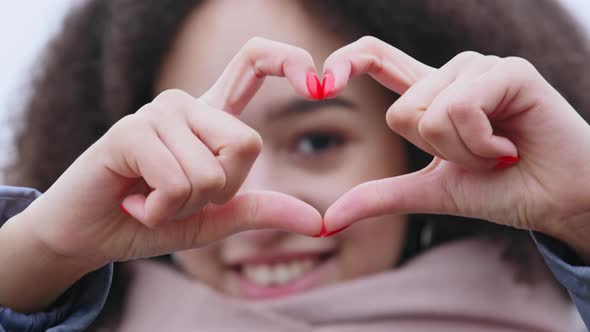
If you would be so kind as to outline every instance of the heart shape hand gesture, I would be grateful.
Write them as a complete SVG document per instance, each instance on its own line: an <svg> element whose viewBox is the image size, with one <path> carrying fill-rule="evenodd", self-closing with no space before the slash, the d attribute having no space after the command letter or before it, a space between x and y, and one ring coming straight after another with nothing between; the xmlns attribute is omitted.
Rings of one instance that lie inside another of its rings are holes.
<svg viewBox="0 0 590 332"><path fill-rule="evenodd" d="M273 228L309 235L328 236L364 218L385 214L427 213L460 215L547 233L565 241L581 252L588 253L584 239L588 239L589 181L590 159L590 149L590 128L569 104L541 76L530 63L518 58L501 58L468 52L459 55L439 69L433 68L374 38L365 37L334 52L325 62L322 82L316 75L312 58L304 49L259 38L253 39L240 50L214 85L202 96L195 98L181 91L166 91L135 113L122 119L80 157L44 195L22 214L20 223L34 239L59 256L83 262L91 270L111 261L150 256L201 246L246 229ZM428 167L415 173L363 183L345 194L330 207L323 218L315 208L290 196L271 192L249 192L236 194L261 149L261 137L237 118L268 75L286 77L298 94L309 99L328 98L342 92L350 78L366 73L401 96L388 110L386 119L392 130L435 157ZM50 215L52 220L41 224L36 221Z"/></svg>

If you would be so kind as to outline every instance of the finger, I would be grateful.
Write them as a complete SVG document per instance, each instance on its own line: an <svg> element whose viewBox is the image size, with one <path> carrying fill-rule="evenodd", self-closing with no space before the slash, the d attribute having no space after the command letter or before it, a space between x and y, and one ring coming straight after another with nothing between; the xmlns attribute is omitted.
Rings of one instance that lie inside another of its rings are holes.
<svg viewBox="0 0 590 332"><path fill-rule="evenodd" d="M490 67L497 61L497 57L490 56L486 56L473 52L463 52L452 59L440 69L434 72L411 87L391 106L386 115L386 119L390 128L423 150L435 156L445 159L448 158L429 143L421 134L419 128L424 116L432 111L430 109L432 104L437 97L460 76L465 79L476 76Z"/></svg>
<svg viewBox="0 0 590 332"><path fill-rule="evenodd" d="M330 55L323 64L324 76L329 73L334 77L334 91L331 95L339 94L346 85L348 80L358 75L367 73L380 83L389 89L401 95L414 84L435 71L435 69L418 61L396 48L374 37L363 37L357 41L341 48Z"/></svg>
<svg viewBox="0 0 590 332"><path fill-rule="evenodd" d="M207 205L200 214L185 221L193 225L200 224L198 233L193 240L193 245L211 242L241 231L267 228L308 235L318 234L322 226L322 216L316 209L304 202L282 193L265 191L250 192L240 193L224 205Z"/></svg>
<svg viewBox="0 0 590 332"><path fill-rule="evenodd" d="M154 189L148 194L133 194L124 198L122 206L131 216L149 227L153 227L175 215L176 211L183 205L187 198L190 190L190 185L181 167L174 156L155 134L152 128L146 124L143 130L135 127L136 135L130 135L127 145L132 145L124 151L132 151L131 155L127 154L126 162L135 175L143 178L149 187Z"/></svg>
<svg viewBox="0 0 590 332"><path fill-rule="evenodd" d="M198 138L210 150L209 155L216 159L224 174L224 185L208 197L212 202L219 203L225 202L235 194L245 179L262 148L262 139L257 132L232 115L214 108L180 90L167 90L162 93L154 100L153 104L162 103L164 108L173 109L180 113L177 117L182 118L191 131L194 138ZM201 165L194 160L191 165Z"/></svg>
<svg viewBox="0 0 590 332"><path fill-rule="evenodd" d="M495 135L490 120L481 106L477 104L477 100L474 95L479 92L470 92L470 87L463 90L463 94L453 101L449 102L448 111L449 118L452 122L461 140L467 149L474 155L492 160L509 156L517 156L518 152L516 146L506 137ZM472 95L471 99L466 100L466 95ZM489 94L489 89L484 92Z"/></svg>
<svg viewBox="0 0 590 332"><path fill-rule="evenodd" d="M506 58L483 74L461 93L449 108L449 114L463 140L471 151L480 155L484 155L490 158L494 158L510 156L514 157L518 156L518 151L514 143L509 138L493 134L494 130L491 121L508 121L509 117L514 116L523 111L533 109L537 102L536 98L531 98L523 91L523 87L544 81L535 79L540 75L532 65L525 60L516 58Z"/></svg>
<svg viewBox="0 0 590 332"><path fill-rule="evenodd" d="M460 112L457 117L459 121L466 117L464 113L476 113L472 106L472 101L464 101L462 94L472 83L471 78L460 78L439 94L423 117L418 125L418 130L423 139L447 160L457 164L466 169L475 170L483 170L493 168L497 163L496 158L511 155L511 147L507 146L502 150L481 149L474 143L465 139L477 137L481 141L482 135L493 136L489 120L484 116L483 121L488 122L489 131L479 131L483 123L478 123L473 127L469 127L469 123L461 121L454 123L450 114ZM458 129L467 134L462 137ZM470 147L478 148L473 151ZM468 114L468 120L472 120Z"/></svg>
<svg viewBox="0 0 590 332"><path fill-rule="evenodd" d="M408 89L388 110L386 114L386 121L389 127L404 138L424 151L434 156L445 159L428 141L424 139L419 131L419 126L426 112L438 94L455 79L455 72L448 67L443 68L423 79Z"/></svg>
<svg viewBox="0 0 590 332"><path fill-rule="evenodd" d="M408 112L396 109L397 106L394 103L386 113L386 121L388 125L392 130L423 151L433 156L445 159L441 154L424 139L423 139L418 130L418 126L426 110L420 109Z"/></svg>
<svg viewBox="0 0 590 332"><path fill-rule="evenodd" d="M355 187L343 195L332 205L328 209L325 214L324 221L328 232L346 227L353 223L367 218L391 214L425 213L440 214L456 214L457 210L453 198L445 187L442 178L437 172L436 167L442 161L438 158L425 169L417 172L386 179L377 180L366 182Z"/></svg>
<svg viewBox="0 0 590 332"><path fill-rule="evenodd" d="M217 238L221 236L225 236L231 232L265 228L270 228L310 235L315 234L321 230L321 215L315 208L304 202L283 193L263 191L241 193L225 205L210 205L203 212L201 234L207 238Z"/></svg>
<svg viewBox="0 0 590 332"><path fill-rule="evenodd" d="M262 139L257 132L229 113L210 108L204 108L197 112L193 112L187 115L191 127L194 133L198 133L201 139L213 153L225 171L226 179L224 188L211 197L212 202L217 203L224 203L236 193L249 173L252 166L260 153L262 149Z"/></svg>
<svg viewBox="0 0 590 332"><path fill-rule="evenodd" d="M518 115L520 112L532 109L538 101L536 96L527 94L526 91L535 91L538 87L540 91L545 91L546 82L532 64L526 60L521 58L511 57L503 59L485 73L480 76L465 92L463 98L476 101L476 105L482 110L487 117L493 120L503 120L511 116Z"/></svg>
<svg viewBox="0 0 590 332"><path fill-rule="evenodd" d="M212 107L224 110L235 115L239 114L260 87L266 76L280 76L288 79L297 93L308 98L313 99L306 86L306 77L309 72L316 72L312 57L307 51L294 46L257 37L247 42L230 62L215 84L199 98Z"/></svg>
<svg viewBox="0 0 590 332"><path fill-rule="evenodd" d="M214 196L225 187L227 179L224 169L221 164L207 146L199 140L186 122L180 110L175 110L155 102L141 110L151 124L159 138L173 155L181 167L190 185L185 201L173 217L178 218L185 217L194 213L205 205Z"/></svg>

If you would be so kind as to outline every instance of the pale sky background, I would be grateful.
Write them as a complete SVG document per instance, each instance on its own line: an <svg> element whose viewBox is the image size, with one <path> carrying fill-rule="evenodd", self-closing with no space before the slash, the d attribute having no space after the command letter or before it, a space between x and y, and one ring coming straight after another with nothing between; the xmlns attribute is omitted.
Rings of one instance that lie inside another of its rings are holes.
<svg viewBox="0 0 590 332"><path fill-rule="evenodd" d="M12 149L10 143L10 131L6 127L7 115L16 111L27 92L25 88L28 77L28 71L34 67L34 61L49 36L58 30L63 15L70 6L84 0L22 0L18 1L0 0L0 4L3 4L0 13L0 39L3 48L0 56L0 169L10 158ZM590 30L590 0L561 0L567 5ZM2 178L0 173L0 185L2 182Z"/></svg>

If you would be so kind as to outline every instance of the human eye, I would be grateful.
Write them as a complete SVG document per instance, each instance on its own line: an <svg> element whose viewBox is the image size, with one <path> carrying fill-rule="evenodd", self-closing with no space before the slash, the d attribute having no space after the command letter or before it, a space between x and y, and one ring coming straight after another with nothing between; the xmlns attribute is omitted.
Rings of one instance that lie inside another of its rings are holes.
<svg viewBox="0 0 590 332"><path fill-rule="evenodd" d="M294 152L299 155L305 157L311 157L325 154L342 146L346 140L343 134L332 132L312 131L314 132L308 132L298 137L295 141L294 148Z"/></svg>

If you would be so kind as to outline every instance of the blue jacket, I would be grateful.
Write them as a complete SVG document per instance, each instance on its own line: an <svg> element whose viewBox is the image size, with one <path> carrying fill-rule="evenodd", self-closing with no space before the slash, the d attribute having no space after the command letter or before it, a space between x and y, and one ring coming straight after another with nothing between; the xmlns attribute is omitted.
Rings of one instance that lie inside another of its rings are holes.
<svg viewBox="0 0 590 332"><path fill-rule="evenodd" d="M24 314L0 306L0 332L27 331L71 332L85 330L94 320L102 310L108 294L112 280L113 266L111 264L87 275L70 288L51 308L44 312ZM540 251L559 282L567 289L586 325L590 328L590 267L580 264L576 257L566 246L547 236L536 233L532 235ZM10 218L26 208L30 203L41 194L32 189L4 186L0 186L0 227Z"/></svg>

